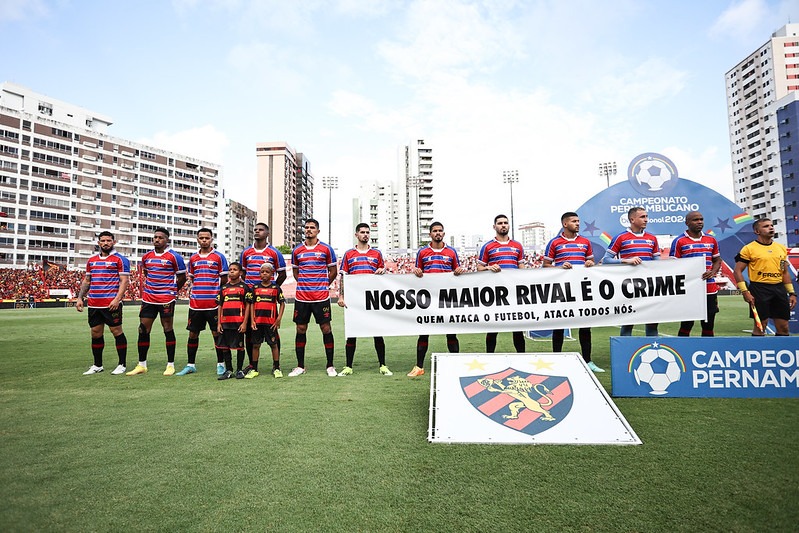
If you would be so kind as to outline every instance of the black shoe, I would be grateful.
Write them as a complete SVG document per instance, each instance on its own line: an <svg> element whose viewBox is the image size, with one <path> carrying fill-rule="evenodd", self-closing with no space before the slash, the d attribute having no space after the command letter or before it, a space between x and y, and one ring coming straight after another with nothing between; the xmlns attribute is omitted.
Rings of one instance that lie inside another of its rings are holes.
<svg viewBox="0 0 799 533"><path fill-rule="evenodd" d="M245 374L244 371L240 370L238 370L235 375L235 378L238 379L243 379L245 378Z"/></svg>
<svg viewBox="0 0 799 533"><path fill-rule="evenodd" d="M228 370L226 370L223 374L219 375L217 379L220 380L225 380L230 379L235 376L234 375L232 371Z"/></svg>

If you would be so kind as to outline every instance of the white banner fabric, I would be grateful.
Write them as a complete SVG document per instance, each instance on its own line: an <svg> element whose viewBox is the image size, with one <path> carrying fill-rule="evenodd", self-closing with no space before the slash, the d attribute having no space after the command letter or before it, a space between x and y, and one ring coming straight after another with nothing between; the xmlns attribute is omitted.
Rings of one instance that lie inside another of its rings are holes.
<svg viewBox="0 0 799 533"><path fill-rule="evenodd" d="M345 278L345 333L347 337L389 336L538 330L698 320L706 319L706 282L700 278L706 266L703 258L683 258L645 262L636 266L623 264L586 267L507 270L496 273L487 271L462 274L427 274L420 278L412 274L350 275Z"/></svg>
<svg viewBox="0 0 799 533"><path fill-rule="evenodd" d="M428 431L428 441L443 443L572 444L636 445L642 442L578 353L477 354L435 354L432 358L430 413Z"/></svg>

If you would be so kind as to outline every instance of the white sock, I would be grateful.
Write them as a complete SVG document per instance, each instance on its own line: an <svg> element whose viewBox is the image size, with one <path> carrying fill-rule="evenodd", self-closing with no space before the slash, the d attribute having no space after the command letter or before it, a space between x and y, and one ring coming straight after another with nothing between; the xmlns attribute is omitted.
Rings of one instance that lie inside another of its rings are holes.
<svg viewBox="0 0 799 533"><path fill-rule="evenodd" d="M167 365L167 367L173 367L174 369L174 362L168 362Z"/></svg>
<svg viewBox="0 0 799 533"><path fill-rule="evenodd" d="M147 361L139 361L138 364L140 366L147 368Z"/></svg>

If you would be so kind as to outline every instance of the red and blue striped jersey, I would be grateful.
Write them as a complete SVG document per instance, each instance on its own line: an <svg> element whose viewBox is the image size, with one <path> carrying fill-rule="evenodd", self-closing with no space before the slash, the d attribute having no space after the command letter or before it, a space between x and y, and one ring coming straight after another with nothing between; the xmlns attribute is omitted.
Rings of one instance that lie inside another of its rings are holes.
<svg viewBox="0 0 799 533"><path fill-rule="evenodd" d="M446 244L441 250L435 250L429 245L418 251L416 259L416 267L421 269L425 273L443 273L452 272L461 265L456 250Z"/></svg>
<svg viewBox="0 0 799 533"><path fill-rule="evenodd" d="M244 271L244 281L251 287L261 282L260 273L260 266L268 261L274 268L275 273L272 279L276 279L277 273L286 270L286 264L282 254L277 249L268 244L264 249L259 250L252 246L245 249L240 255L240 262Z"/></svg>
<svg viewBox="0 0 799 533"><path fill-rule="evenodd" d="M378 268L385 268L384 260L382 254L378 249L370 247L367 251L361 253L357 248L353 248L347 251L342 258L340 269L344 274L373 274Z"/></svg>
<svg viewBox="0 0 799 533"><path fill-rule="evenodd" d="M577 234L572 240L568 238L562 233L549 241L545 248L544 259L550 261L556 266L560 266L565 263L569 263L573 265L583 265L588 260L594 260L592 246L589 240Z"/></svg>
<svg viewBox="0 0 799 533"><path fill-rule="evenodd" d="M165 250L161 255L152 250L144 255L141 260L145 273L144 287L142 293L142 302L162 305L170 303L176 299L177 290L176 275L186 273L186 267L182 256L178 253L171 250Z"/></svg>
<svg viewBox="0 0 799 533"><path fill-rule="evenodd" d="M652 234L645 232L639 235L633 233L630 229L614 237L607 250L613 255L611 256L621 259L626 259L635 257L639 257L644 261L654 260L660 253L657 238Z"/></svg>
<svg viewBox="0 0 799 533"><path fill-rule="evenodd" d="M507 242L503 243L494 238L493 240L486 243L482 246L477 259L480 264L487 266L497 264L503 269L515 269L519 268L519 262L523 261L524 257L524 252L522 244L511 239Z"/></svg>
<svg viewBox="0 0 799 533"><path fill-rule="evenodd" d="M188 264L188 276L192 281L189 303L190 309L199 310L212 310L217 308L216 297L220 289L221 277L228 273L228 263L224 255L216 249L205 255L196 252L190 258Z"/></svg>
<svg viewBox="0 0 799 533"><path fill-rule="evenodd" d="M130 263L128 259L114 251L105 257L98 254L91 257L86 264L86 273L90 275L90 282L87 301L88 307L99 308L107 308L116 296L119 290L122 276L130 276Z"/></svg>
<svg viewBox="0 0 799 533"><path fill-rule="evenodd" d="M714 237L703 233L700 238L693 238L686 231L684 234L673 241L670 250L670 256L678 258L691 257L704 257L706 270L711 270L713 258L721 256L717 241ZM714 277L707 280L707 294L714 294L718 292L718 288Z"/></svg>
<svg viewBox="0 0 799 533"><path fill-rule="evenodd" d="M332 247L320 241L316 245L309 247L303 243L297 246L292 253L292 264L298 268L295 297L297 301L310 302L319 302L329 299L329 279L328 266L335 266L337 260Z"/></svg>

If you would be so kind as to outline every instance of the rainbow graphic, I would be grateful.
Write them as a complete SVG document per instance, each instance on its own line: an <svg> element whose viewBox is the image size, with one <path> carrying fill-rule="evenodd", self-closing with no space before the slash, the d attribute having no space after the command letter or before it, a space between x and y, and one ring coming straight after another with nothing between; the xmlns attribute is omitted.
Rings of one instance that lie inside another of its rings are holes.
<svg viewBox="0 0 799 533"><path fill-rule="evenodd" d="M705 232L708 235L716 237L715 236L715 232L711 229Z"/></svg>
<svg viewBox="0 0 799 533"><path fill-rule="evenodd" d="M740 224L748 222L752 222L754 219L752 216L747 213L743 213L733 216L733 220L736 224Z"/></svg>
<svg viewBox="0 0 799 533"><path fill-rule="evenodd" d="M686 365L684 360L678 352L669 346L664 344L648 344L641 347L633 353L628 364L628 372L632 373L633 371L634 363L640 358L640 354L650 349L657 348L663 349L673 354L682 372L686 372Z"/></svg>
<svg viewBox="0 0 799 533"><path fill-rule="evenodd" d="M602 232L601 236L600 234L600 239L607 245L609 245L612 239L612 237L606 232Z"/></svg>

